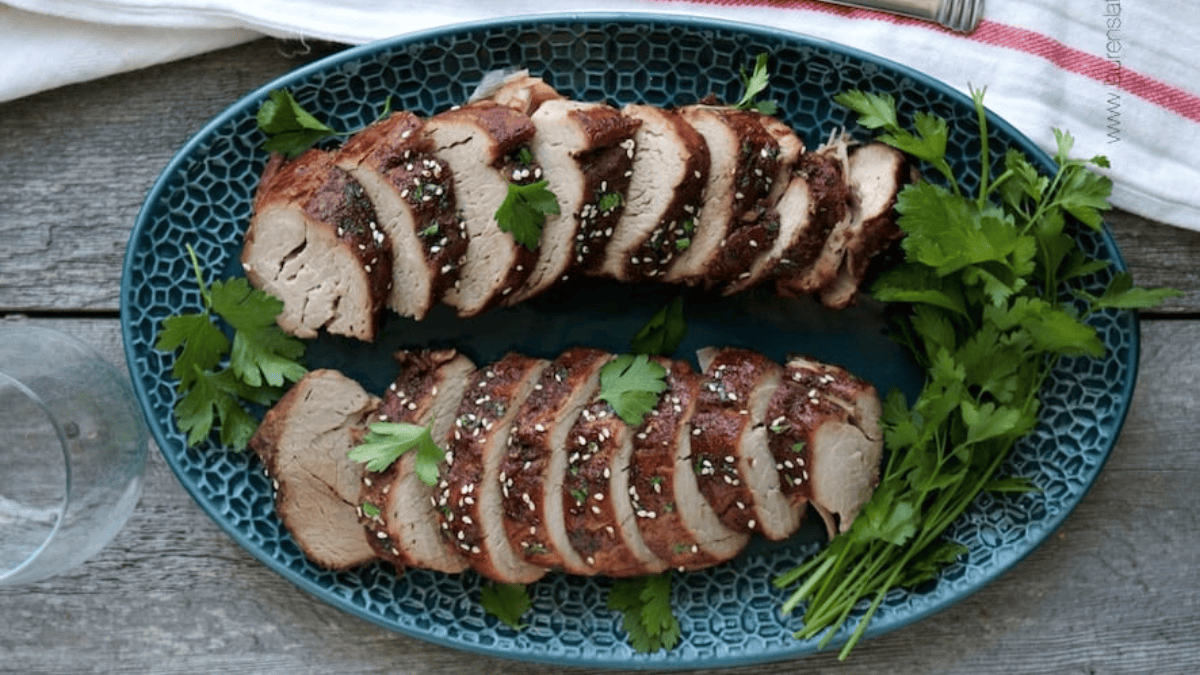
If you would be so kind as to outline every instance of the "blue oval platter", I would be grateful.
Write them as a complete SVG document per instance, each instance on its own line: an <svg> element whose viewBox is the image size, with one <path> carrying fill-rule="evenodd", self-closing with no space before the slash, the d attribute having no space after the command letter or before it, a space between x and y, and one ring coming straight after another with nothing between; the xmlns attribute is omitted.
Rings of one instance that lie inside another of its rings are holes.
<svg viewBox="0 0 1200 675"><path fill-rule="evenodd" d="M163 457L198 504L228 535L272 570L329 604L394 631L464 651L504 658L566 665L631 669L715 668L797 658L817 651L816 641L793 638L803 619L778 611L787 594L770 583L820 544L820 532L811 524L782 545L756 542L738 559L718 567L675 577L672 600L682 628L681 641L673 650L642 655L628 646L619 614L604 607L610 581L553 574L531 586L533 607L516 633L479 607L480 577L411 570L398 576L384 563L336 574L309 564L274 515L271 486L252 453L233 453L211 440L191 449L174 424L173 356L153 349L164 317L202 308L186 246L193 246L207 277L240 276L238 260L257 180L267 158L254 115L271 89L288 88L302 105L338 129L354 129L372 121L390 96L392 107L429 115L464 101L485 73L502 68L526 68L574 99L665 105L690 103L709 94L736 101L742 88L739 73L762 51L770 56L771 85L765 93L811 148L842 127L864 139L869 136L831 97L850 88L892 93L902 111L929 110L951 121L949 159L967 187L978 181L971 168L978 149L972 102L956 89L895 63L836 44L767 28L675 16L586 14L529 17L451 27L351 48L271 82L234 104L194 136L171 161L151 191L131 233L122 277L121 316L126 353L136 392ZM1018 496L983 496L949 531L969 552L929 584L889 594L866 634L879 635L946 609L1009 570L1059 526L1093 483L1116 442L1132 396L1138 356L1137 315L1113 311L1091 318L1108 348L1105 358L1064 358L1052 373L1037 430L1017 448L1004 471L1029 478L1041 490ZM548 357L575 343L622 351L638 327L679 290L596 283L556 291L519 307L461 322L443 308L419 324L390 315L375 344L323 337L309 344L309 367L337 367L379 394L393 376L389 354L399 348L451 343L481 364L511 349ZM800 351L844 366L880 387L916 392L924 376L885 334L880 309L869 301L839 313L753 291L727 300L688 296L689 333L680 356L709 344L749 346L779 359ZM1095 291L1125 265L1109 232L1078 231L1079 246L1095 258L1111 261L1110 272L1079 282ZM1043 171L1053 172L1052 159L1004 121L993 117L989 124L997 158L1010 146L1021 150Z"/></svg>

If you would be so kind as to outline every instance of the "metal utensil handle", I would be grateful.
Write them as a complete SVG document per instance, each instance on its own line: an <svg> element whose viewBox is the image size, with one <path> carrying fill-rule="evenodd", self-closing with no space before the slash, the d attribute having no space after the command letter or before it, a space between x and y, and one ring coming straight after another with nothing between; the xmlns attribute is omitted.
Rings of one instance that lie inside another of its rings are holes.
<svg viewBox="0 0 1200 675"><path fill-rule="evenodd" d="M983 15L984 0L830 0L838 4L881 11L931 21L956 31L970 33L977 27Z"/></svg>

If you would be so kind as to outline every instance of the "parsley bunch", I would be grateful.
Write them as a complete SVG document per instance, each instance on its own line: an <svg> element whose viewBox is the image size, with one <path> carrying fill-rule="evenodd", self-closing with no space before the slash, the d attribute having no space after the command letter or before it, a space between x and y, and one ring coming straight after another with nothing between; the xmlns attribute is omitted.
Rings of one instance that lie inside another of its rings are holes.
<svg viewBox="0 0 1200 675"><path fill-rule="evenodd" d="M251 288L244 277L215 282L206 288L195 252L188 246L204 308L201 312L175 315L165 319L155 349L167 352L179 351L172 368L172 375L178 380L177 390L182 395L174 410L179 429L187 433L188 446L199 444L219 423L221 443L239 451L243 450L259 424L244 407L243 402L267 406L278 400L286 382L298 381L307 371L300 361L306 345L279 329L276 319L284 307L281 301L260 290ZM232 342L214 320L214 313L235 331ZM221 365L228 356L227 366Z"/></svg>
<svg viewBox="0 0 1200 675"><path fill-rule="evenodd" d="M1086 319L1105 308L1149 308L1178 293L1171 290L1134 288L1128 274L1117 274L1102 296L1068 290L1063 282L1103 270L1107 264L1084 256L1065 229L1070 217L1098 231L1111 187L1110 180L1091 171L1090 166L1108 166L1105 158L1072 159L1073 137L1057 129L1056 175L1043 177L1022 153L1011 148L1004 157L1002 174L991 178L983 91L972 91L981 141L979 190L971 196L956 180L945 157L949 125L928 112L914 116L915 132L901 127L892 97L851 91L835 99L859 115L860 125L883 132L879 139L924 161L942 175L944 185L922 180L906 187L898 197L899 226L904 230L904 262L883 274L870 291L879 301L901 303L896 335L928 372L924 387L912 405L897 391L886 399L882 421L888 455L877 490L848 530L804 563L774 581L781 590L803 580L782 607L785 613L807 602L800 639L825 633L819 645L825 647L861 600L871 600L840 654L846 658L889 590L930 580L965 550L941 535L983 492L1026 491L1033 486L1021 477L998 477L996 473L1014 445L1037 425L1041 388L1061 355L1103 356L1104 345Z"/></svg>

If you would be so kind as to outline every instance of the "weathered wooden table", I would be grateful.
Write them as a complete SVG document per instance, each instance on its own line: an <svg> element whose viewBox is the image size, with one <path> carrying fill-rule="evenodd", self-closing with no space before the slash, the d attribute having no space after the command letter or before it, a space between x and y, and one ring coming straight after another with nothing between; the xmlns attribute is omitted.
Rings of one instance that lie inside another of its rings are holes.
<svg viewBox="0 0 1200 675"><path fill-rule="evenodd" d="M743 673L908 673L1189 674L1200 672L1200 304L1200 235L1116 213L1110 224L1139 284L1174 286L1189 294L1143 317L1141 366L1136 395L1124 432L1099 480L1058 533L1004 577L948 611L859 646L847 663L837 665L833 654L734 670ZM71 574L0 594L0 673L421 673L552 672L557 669L476 657L396 635L320 603L261 565L220 531L189 498L157 452L152 450L142 501L129 523L106 550ZM118 291L124 245L145 193L176 150L210 118L262 83L336 48L264 40L190 60L62 89L0 105L0 315L6 321L31 321L75 334L98 346L115 363L124 364L118 318Z"/></svg>

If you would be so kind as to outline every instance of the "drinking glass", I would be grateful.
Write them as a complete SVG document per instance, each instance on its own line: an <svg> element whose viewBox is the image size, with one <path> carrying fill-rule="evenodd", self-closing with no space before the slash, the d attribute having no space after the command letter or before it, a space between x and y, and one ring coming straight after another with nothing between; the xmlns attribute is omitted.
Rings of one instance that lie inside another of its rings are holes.
<svg viewBox="0 0 1200 675"><path fill-rule="evenodd" d="M90 346L58 331L26 324L0 325L0 588L41 580L74 568L107 545L125 523L140 497L149 437L127 379Z"/></svg>

